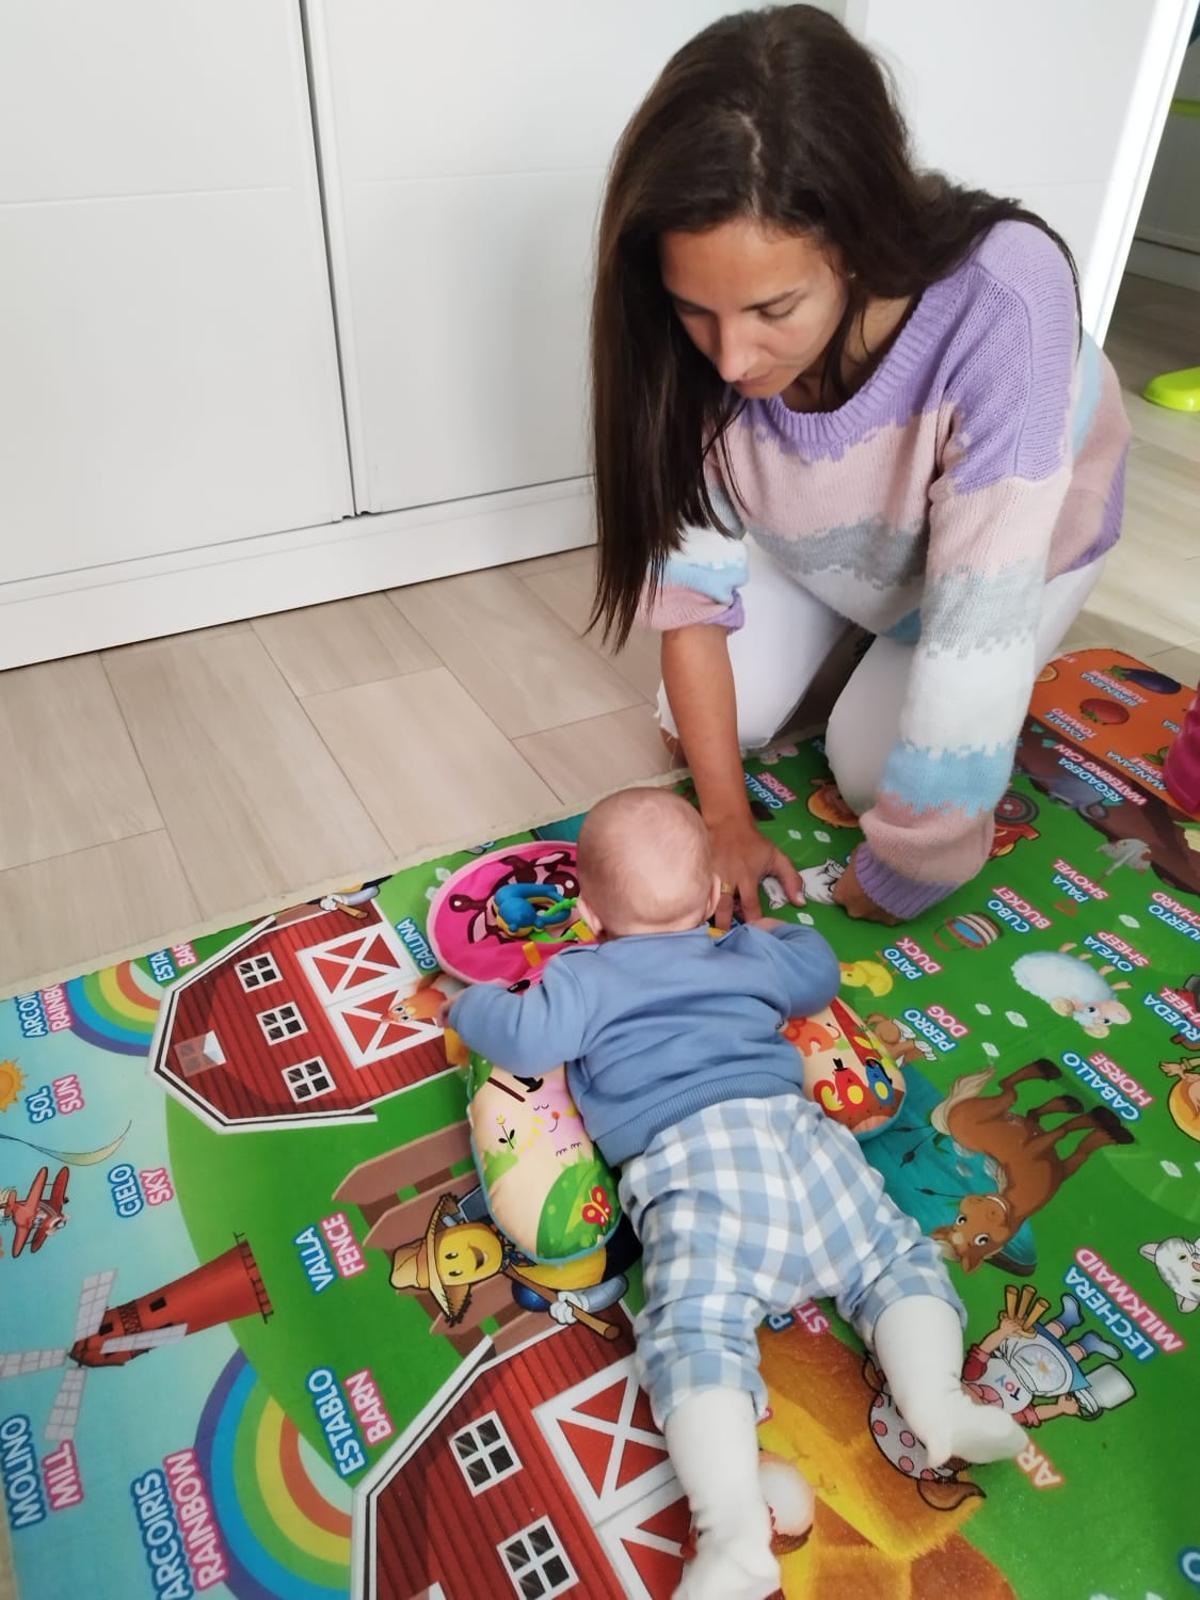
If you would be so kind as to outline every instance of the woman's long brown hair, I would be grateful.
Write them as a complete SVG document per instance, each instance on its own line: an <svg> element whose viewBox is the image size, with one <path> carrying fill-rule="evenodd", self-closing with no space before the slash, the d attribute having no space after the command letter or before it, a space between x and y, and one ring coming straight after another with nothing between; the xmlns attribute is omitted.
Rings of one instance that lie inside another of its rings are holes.
<svg viewBox="0 0 1200 1600"><path fill-rule="evenodd" d="M599 576L593 620L619 645L627 636L647 581L654 589L685 525L721 526L706 483L704 464L737 410L737 401L682 327L661 284L658 237L667 231L702 231L741 216L816 238L838 252L847 277L848 304L824 358L823 402L835 406L847 397L842 358L847 336L870 299L913 297L951 271L994 223L1015 218L1038 226L1057 243L1076 272L1067 245L1044 221L1015 203L913 169L906 128L885 70L841 24L811 5L794 5L729 16L706 29L675 54L622 135L615 154L601 215L591 341L595 484L599 545Z"/></svg>

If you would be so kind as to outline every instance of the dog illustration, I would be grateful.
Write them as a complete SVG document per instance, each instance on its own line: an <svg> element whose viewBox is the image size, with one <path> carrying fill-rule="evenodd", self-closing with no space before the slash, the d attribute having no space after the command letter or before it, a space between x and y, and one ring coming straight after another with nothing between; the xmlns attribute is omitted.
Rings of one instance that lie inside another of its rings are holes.
<svg viewBox="0 0 1200 1600"><path fill-rule="evenodd" d="M865 1018L867 1026L897 1064L903 1067L922 1061L931 1062L937 1060L937 1054L933 1046L903 1022L889 1017L879 1012L872 1012Z"/></svg>

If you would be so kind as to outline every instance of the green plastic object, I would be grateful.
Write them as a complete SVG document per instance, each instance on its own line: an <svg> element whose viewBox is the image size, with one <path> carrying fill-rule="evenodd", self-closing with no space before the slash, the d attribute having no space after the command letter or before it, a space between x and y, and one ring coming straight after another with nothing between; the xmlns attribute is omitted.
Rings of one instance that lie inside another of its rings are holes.
<svg viewBox="0 0 1200 1600"><path fill-rule="evenodd" d="M1143 392L1145 398L1152 403L1178 411L1200 413L1200 365L1156 376L1146 386Z"/></svg>

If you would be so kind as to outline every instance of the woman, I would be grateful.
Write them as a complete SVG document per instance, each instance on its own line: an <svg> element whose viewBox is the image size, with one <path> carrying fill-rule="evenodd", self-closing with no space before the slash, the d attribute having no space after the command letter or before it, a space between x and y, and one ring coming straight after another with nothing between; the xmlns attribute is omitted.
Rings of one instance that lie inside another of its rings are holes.
<svg viewBox="0 0 1200 1600"><path fill-rule="evenodd" d="M727 924L735 895L754 916L760 878L772 873L797 903L803 896L794 867L757 831L747 803L739 751L763 745L786 721L832 649L853 626L876 636L833 709L825 745L834 777L866 834L835 894L849 914L888 923L914 916L975 876L986 859L1034 678L1082 607L1119 532L1128 430L1113 369L1080 329L1075 265L1062 239L1020 206L912 169L904 126L877 61L834 19L807 5L730 16L701 33L670 62L620 141L603 207L593 325L595 464L600 560L596 615L619 642L638 615L662 631L661 724L689 761L725 891L718 918Z"/></svg>

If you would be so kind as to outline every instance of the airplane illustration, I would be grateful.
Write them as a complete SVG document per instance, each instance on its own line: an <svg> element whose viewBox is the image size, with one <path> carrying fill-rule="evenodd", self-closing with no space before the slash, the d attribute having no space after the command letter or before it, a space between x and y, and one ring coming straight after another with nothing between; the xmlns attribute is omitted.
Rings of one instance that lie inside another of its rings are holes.
<svg viewBox="0 0 1200 1600"><path fill-rule="evenodd" d="M28 1243L31 1252L37 1253L52 1234L61 1230L67 1223L66 1207L69 1173L65 1165L58 1171L48 1197L45 1192L49 1174L49 1168L43 1165L36 1175L27 1194L21 1199L18 1190L11 1188L0 1190L0 1217L14 1225L12 1252L14 1258L20 1256Z"/></svg>

